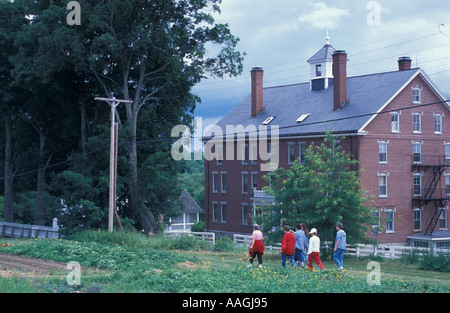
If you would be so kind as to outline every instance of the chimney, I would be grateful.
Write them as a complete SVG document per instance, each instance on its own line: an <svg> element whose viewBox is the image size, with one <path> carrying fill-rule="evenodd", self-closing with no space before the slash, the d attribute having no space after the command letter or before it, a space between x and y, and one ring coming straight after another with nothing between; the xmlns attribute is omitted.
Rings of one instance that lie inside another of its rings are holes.
<svg viewBox="0 0 450 313"><path fill-rule="evenodd" d="M251 116L253 117L257 116L260 112L263 106L263 69L260 67L254 67L251 72Z"/></svg>
<svg viewBox="0 0 450 313"><path fill-rule="evenodd" d="M403 71L410 70L411 68L411 61L410 57L399 57L398 61L399 71Z"/></svg>
<svg viewBox="0 0 450 313"><path fill-rule="evenodd" d="M333 106L333 110L339 110L343 105L343 104L347 102L347 75L346 71L347 63L347 55L345 51L341 50L337 50L332 54L333 62L332 66L333 70L333 99L334 97Z"/></svg>

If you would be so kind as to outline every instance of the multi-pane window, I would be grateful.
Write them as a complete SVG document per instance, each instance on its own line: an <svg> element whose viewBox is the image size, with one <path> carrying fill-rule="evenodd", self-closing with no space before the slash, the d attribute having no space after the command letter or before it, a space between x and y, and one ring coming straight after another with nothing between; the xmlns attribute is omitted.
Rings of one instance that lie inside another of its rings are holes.
<svg viewBox="0 0 450 313"><path fill-rule="evenodd" d="M414 217L413 215L414 223L414 230L416 231L420 231L421 229L421 221L422 213L421 209L414 209Z"/></svg>
<svg viewBox="0 0 450 313"><path fill-rule="evenodd" d="M380 232L380 210L373 210L372 213L372 233L375 234Z"/></svg>
<svg viewBox="0 0 450 313"><path fill-rule="evenodd" d="M448 175L445 175L446 192L446 196L449 197L450 195L450 174L446 174Z"/></svg>
<svg viewBox="0 0 450 313"><path fill-rule="evenodd" d="M398 132L400 131L399 126L399 115L401 115L397 112L392 112L391 115L391 132Z"/></svg>
<svg viewBox="0 0 450 313"><path fill-rule="evenodd" d="M442 229L446 229L447 227L447 209L443 209L439 217L439 227Z"/></svg>
<svg viewBox="0 0 450 313"><path fill-rule="evenodd" d="M243 144L241 145L242 153L242 163L243 165L247 165L248 163L249 157L249 153L248 144Z"/></svg>
<svg viewBox="0 0 450 313"><path fill-rule="evenodd" d="M251 185L252 189L257 189L258 186L257 183L258 174L256 173L251 173Z"/></svg>
<svg viewBox="0 0 450 313"><path fill-rule="evenodd" d="M379 174L379 196L382 197L387 197L387 174Z"/></svg>
<svg viewBox="0 0 450 313"><path fill-rule="evenodd" d="M420 133L421 131L421 114L419 113L414 113L413 116L413 131L417 133Z"/></svg>
<svg viewBox="0 0 450 313"><path fill-rule="evenodd" d="M226 193L227 179L227 173L221 173L221 193Z"/></svg>
<svg viewBox="0 0 450 313"><path fill-rule="evenodd" d="M387 163L387 142L385 141L380 141L379 144L379 163Z"/></svg>
<svg viewBox="0 0 450 313"><path fill-rule="evenodd" d="M413 102L416 103L421 103L421 89L419 88L413 88Z"/></svg>
<svg viewBox="0 0 450 313"><path fill-rule="evenodd" d="M295 160L295 144L291 143L289 143L288 146L288 164L293 164Z"/></svg>
<svg viewBox="0 0 450 313"><path fill-rule="evenodd" d="M214 203L214 201L212 205L213 210L212 211L213 215L212 218L214 222L217 222L218 220L218 203Z"/></svg>
<svg viewBox="0 0 450 313"><path fill-rule="evenodd" d="M242 224L244 225L248 225L248 214L249 216L248 208L248 204L242 204Z"/></svg>
<svg viewBox="0 0 450 313"><path fill-rule="evenodd" d="M422 179L422 175L420 174L414 174L413 179L414 196L419 196L423 193L421 193Z"/></svg>
<svg viewBox="0 0 450 313"><path fill-rule="evenodd" d="M421 142L413 142L413 162L416 163L421 163Z"/></svg>
<svg viewBox="0 0 450 313"><path fill-rule="evenodd" d="M248 173L244 172L240 174L242 174L242 188L241 192L244 193L248 193Z"/></svg>
<svg viewBox="0 0 450 313"><path fill-rule="evenodd" d="M221 145L216 145L216 155L217 165L222 165L223 161L223 146Z"/></svg>
<svg viewBox="0 0 450 313"><path fill-rule="evenodd" d="M303 164L304 160L305 150L306 152L306 143L304 142L299 142L299 164Z"/></svg>
<svg viewBox="0 0 450 313"><path fill-rule="evenodd" d="M227 207L226 203L221 203L221 223L226 223L227 211Z"/></svg>
<svg viewBox="0 0 450 313"><path fill-rule="evenodd" d="M446 165L450 164L450 143L445 143L445 163Z"/></svg>
<svg viewBox="0 0 450 313"><path fill-rule="evenodd" d="M442 134L442 114L434 114L434 132L440 134Z"/></svg>
<svg viewBox="0 0 450 313"><path fill-rule="evenodd" d="M257 149L257 145L256 143L252 143L250 147L250 158L252 166L257 164L257 157L258 153Z"/></svg>
<svg viewBox="0 0 450 313"><path fill-rule="evenodd" d="M218 173L212 173L212 192L218 192Z"/></svg>
<svg viewBox="0 0 450 313"><path fill-rule="evenodd" d="M394 230L394 211L392 210L387 210L386 213L386 232L393 232Z"/></svg>
<svg viewBox="0 0 450 313"><path fill-rule="evenodd" d="M318 77L322 76L322 66L323 65L319 64L317 65L316 66L316 77Z"/></svg>

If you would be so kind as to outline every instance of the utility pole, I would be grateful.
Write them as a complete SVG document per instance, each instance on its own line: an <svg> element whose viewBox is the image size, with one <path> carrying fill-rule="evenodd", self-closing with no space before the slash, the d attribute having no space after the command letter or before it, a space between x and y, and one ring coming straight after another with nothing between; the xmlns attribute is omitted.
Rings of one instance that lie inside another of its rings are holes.
<svg viewBox="0 0 450 313"><path fill-rule="evenodd" d="M116 196L115 191L116 180L115 169L115 123L115 111L117 106L121 103L132 103L132 100L119 100L114 97L112 98L107 98L95 97L95 100L100 101L106 101L110 105L111 109L111 130L110 153L110 175L109 198L109 207L108 230L113 233L113 219L115 214L117 214L115 211L115 200Z"/></svg>

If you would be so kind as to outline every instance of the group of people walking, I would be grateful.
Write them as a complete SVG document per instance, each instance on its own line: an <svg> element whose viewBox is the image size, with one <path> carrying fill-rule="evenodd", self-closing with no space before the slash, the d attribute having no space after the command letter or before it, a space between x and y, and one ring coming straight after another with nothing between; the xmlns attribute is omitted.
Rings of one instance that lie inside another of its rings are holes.
<svg viewBox="0 0 450 313"><path fill-rule="evenodd" d="M291 230L286 224L283 228L284 234L282 241L281 254L282 267L286 266L288 260L292 266L304 268L306 265L311 272L313 269L313 261L317 264L320 269L324 269L320 256L320 239L317 233L317 228L312 228L309 232L306 224L302 223L295 224L295 231ZM258 259L259 267L262 268L262 259L265 248L263 241L263 235L259 225L255 224L253 226L252 240L249 251L250 257L250 268L253 264L256 257ZM346 234L340 222L335 225L337 230L334 247L333 258L337 265L339 271L343 271L343 257L346 245ZM311 235L309 242L307 238Z"/></svg>

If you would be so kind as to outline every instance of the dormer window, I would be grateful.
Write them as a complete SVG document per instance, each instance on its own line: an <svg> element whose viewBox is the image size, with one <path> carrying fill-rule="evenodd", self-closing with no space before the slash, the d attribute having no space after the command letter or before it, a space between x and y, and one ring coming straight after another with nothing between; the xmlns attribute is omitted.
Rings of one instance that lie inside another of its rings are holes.
<svg viewBox="0 0 450 313"><path fill-rule="evenodd" d="M317 64L316 67L316 77L321 77L322 75L322 66L321 64Z"/></svg>

